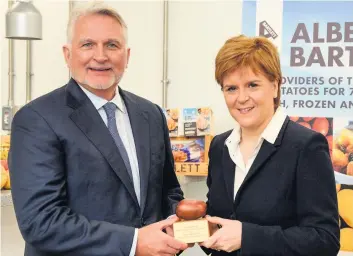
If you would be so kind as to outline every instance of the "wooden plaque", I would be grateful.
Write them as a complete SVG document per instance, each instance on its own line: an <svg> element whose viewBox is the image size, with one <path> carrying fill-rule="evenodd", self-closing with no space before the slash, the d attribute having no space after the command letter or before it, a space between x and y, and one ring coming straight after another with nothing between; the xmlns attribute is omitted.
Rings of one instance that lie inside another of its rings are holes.
<svg viewBox="0 0 353 256"><path fill-rule="evenodd" d="M200 219L196 220L189 220L187 221L185 220L173 223L174 234L174 238L182 242L187 243L191 243L202 242L208 239L210 235L209 227L208 222L206 219Z"/></svg>

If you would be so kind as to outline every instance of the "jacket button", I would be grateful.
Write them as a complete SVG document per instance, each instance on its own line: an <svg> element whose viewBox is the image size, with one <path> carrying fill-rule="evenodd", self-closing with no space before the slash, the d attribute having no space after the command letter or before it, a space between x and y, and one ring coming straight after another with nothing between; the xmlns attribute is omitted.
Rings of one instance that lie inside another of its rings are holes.
<svg viewBox="0 0 353 256"><path fill-rule="evenodd" d="M236 218L235 213L233 213L230 215L230 219L235 220Z"/></svg>

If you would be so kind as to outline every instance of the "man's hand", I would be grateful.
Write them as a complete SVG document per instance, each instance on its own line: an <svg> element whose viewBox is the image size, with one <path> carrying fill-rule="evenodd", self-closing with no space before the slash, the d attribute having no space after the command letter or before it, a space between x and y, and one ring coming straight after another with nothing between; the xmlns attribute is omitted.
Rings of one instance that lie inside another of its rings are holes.
<svg viewBox="0 0 353 256"><path fill-rule="evenodd" d="M174 237L173 225L169 225L171 226L168 226L165 228L166 232L169 236ZM167 218L168 220L171 219L175 221L172 223L176 222L180 220L176 215L172 215Z"/></svg>
<svg viewBox="0 0 353 256"><path fill-rule="evenodd" d="M144 227L138 230L138 234L136 252L136 256L163 256L174 255L178 253L179 251L184 250L188 247L188 245L179 241L175 240L174 238L169 235L164 233L163 230L173 225L179 218L170 218Z"/></svg>
<svg viewBox="0 0 353 256"><path fill-rule="evenodd" d="M173 225L166 227L166 232L169 236L174 237L174 234ZM180 220L175 214L174 216L167 218L170 219L168 218L176 219L176 221L174 222L176 222ZM188 243L188 247L193 247L194 245L194 243Z"/></svg>

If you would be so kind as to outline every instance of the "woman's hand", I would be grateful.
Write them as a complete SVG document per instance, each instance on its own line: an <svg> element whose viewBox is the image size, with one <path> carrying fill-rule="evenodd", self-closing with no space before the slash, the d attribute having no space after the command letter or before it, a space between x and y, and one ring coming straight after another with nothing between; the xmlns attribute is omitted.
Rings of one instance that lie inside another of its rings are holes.
<svg viewBox="0 0 353 256"><path fill-rule="evenodd" d="M206 218L209 222L211 226L216 225L222 226L212 234L209 239L199 244L207 248L208 248L220 251L220 250L230 252L237 250L241 248L242 224L242 223L236 220L222 219L224 218L206 216Z"/></svg>

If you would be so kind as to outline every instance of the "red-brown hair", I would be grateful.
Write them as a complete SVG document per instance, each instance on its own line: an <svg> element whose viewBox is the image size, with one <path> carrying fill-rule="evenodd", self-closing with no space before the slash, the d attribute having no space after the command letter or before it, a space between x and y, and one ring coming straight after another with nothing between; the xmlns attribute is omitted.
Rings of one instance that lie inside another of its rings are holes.
<svg viewBox="0 0 353 256"><path fill-rule="evenodd" d="M263 37L247 37L243 35L233 37L227 40L218 53L215 62L215 78L218 84L222 87L225 76L237 69L246 68L250 67L255 74L263 74L269 81L278 83L278 96L274 100L275 110L280 105L280 89L282 78L282 73L280 67L280 61L278 52L276 46L269 40Z"/></svg>

